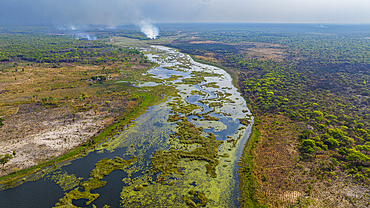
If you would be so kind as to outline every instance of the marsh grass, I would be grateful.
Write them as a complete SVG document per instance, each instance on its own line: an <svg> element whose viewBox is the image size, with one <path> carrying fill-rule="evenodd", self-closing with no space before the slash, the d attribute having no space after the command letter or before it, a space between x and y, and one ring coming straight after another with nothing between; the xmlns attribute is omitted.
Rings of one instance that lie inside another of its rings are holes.
<svg viewBox="0 0 370 208"><path fill-rule="evenodd" d="M85 205L90 205L94 201L101 195L97 193L91 193L91 190L97 189L102 187L106 185L107 181L102 181L103 177L108 175L115 170L122 170L138 159L137 157L133 157L129 160L124 160L118 156L113 159L105 158L101 160L96 164L95 163L96 168L92 170L90 174L90 178L86 181L80 183L81 187L84 191L81 191L77 188L65 194L63 198L56 203L55 207L75 207L72 202L73 200L82 199L86 199L90 200Z"/></svg>

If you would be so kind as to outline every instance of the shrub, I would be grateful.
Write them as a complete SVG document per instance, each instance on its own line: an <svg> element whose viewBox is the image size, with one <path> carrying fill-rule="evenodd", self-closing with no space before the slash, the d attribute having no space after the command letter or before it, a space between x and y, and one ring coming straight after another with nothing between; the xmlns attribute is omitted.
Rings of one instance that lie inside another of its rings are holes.
<svg viewBox="0 0 370 208"><path fill-rule="evenodd" d="M324 142L331 148L338 146L339 146L339 141L331 137L329 138L325 141Z"/></svg>

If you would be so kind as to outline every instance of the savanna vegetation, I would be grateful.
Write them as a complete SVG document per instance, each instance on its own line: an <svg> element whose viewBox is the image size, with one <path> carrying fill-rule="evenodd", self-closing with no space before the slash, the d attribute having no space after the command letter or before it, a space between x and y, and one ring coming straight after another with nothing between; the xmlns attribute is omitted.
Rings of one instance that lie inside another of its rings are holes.
<svg viewBox="0 0 370 208"><path fill-rule="evenodd" d="M98 142L114 134L133 118L142 112L149 106L161 99L163 92L155 92L143 91L129 83L132 81L152 79L141 75L152 65L140 51L114 46L95 41L83 40L64 35L56 35L17 33L1 33L0 38L0 142L2 147L0 151L2 168L0 175L13 174L3 177L4 180L22 175L27 171L20 170L31 166L40 168L44 164L51 164L57 161L66 159L84 151ZM15 149L18 155L11 155ZM116 84L117 80L125 81ZM62 158L55 159L64 154ZM18 160L12 160L15 156ZM73 149L82 144L79 148Z"/></svg>
<svg viewBox="0 0 370 208"><path fill-rule="evenodd" d="M369 207L370 159L370 92L369 88L370 42L367 32L356 32L354 28L316 32L296 30L290 31L282 26L278 31L237 29L218 30L205 28L201 30L167 29L161 35L172 38L158 43L170 46L192 55L198 61L220 66L230 72L243 95L249 104L254 116L254 131L247 144L240 162L241 198L241 207ZM17 141L32 134L40 133L49 127L58 128L52 122L44 124L40 118L75 126L83 133L74 138L61 137L55 145L66 144L76 140L83 145L79 151L111 135L116 126L106 132L102 130L111 124L123 125L122 118L155 102L159 96L159 92L143 92L127 83L115 84L115 78L127 81L140 80L155 81L155 78L140 76L151 65L139 51L105 44L99 41L83 41L60 35L0 34L0 141ZM18 166L5 165L14 157L41 158L30 162L28 166L50 161L55 155L45 158L39 157L46 154L41 143L30 148L37 149L36 153L22 153L9 143L9 147L0 159L2 165L9 168L4 173L18 172ZM117 36L121 36L143 40L147 39L137 31L94 31L96 36L107 41ZM81 126L103 119L100 129L105 134L98 137L98 132ZM183 126L177 130L197 131L194 127L179 122ZM197 194L189 191L190 196L184 196L184 201L190 202ZM187 79L188 83L197 83L203 80ZM212 160L208 165L213 167L216 162ZM13 149L18 153L12 155Z"/></svg>
<svg viewBox="0 0 370 208"><path fill-rule="evenodd" d="M242 203L245 207L258 206L286 207L296 205L303 207L349 207L368 206L368 186L370 182L370 125L368 121L370 113L369 100L369 87L370 41L365 34L340 33L336 34L311 34L299 32L294 33L282 32L278 33L231 31L214 31L195 34L173 41L170 45L191 54L199 61L223 66L237 77L238 86L252 109L255 117L255 132L241 162L243 167L240 171L242 184ZM352 195L353 190L358 196Z"/></svg>

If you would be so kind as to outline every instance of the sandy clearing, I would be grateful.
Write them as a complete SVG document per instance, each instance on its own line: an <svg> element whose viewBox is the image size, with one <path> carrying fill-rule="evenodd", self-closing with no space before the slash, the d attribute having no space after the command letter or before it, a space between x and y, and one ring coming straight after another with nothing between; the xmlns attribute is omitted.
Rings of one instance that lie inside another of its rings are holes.
<svg viewBox="0 0 370 208"><path fill-rule="evenodd" d="M42 130L37 133L16 139L2 140L0 142L0 155L11 154L15 150L17 154L5 166L5 170L0 171L0 176L2 176L10 173L17 169L18 170L30 167L38 164L43 161L57 157L87 141L92 136L102 129L103 129L114 121L114 119L110 117L106 118L107 115L103 114L99 114L95 115L92 111L87 111L89 112L77 113L75 118L80 118L73 122L64 117L59 117L59 119L54 119L36 123L37 127Z"/></svg>

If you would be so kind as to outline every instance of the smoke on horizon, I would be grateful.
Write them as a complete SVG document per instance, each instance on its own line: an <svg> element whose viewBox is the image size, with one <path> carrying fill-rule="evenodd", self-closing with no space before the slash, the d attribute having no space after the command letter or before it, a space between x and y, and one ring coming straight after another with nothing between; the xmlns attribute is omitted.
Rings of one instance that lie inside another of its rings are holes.
<svg viewBox="0 0 370 208"><path fill-rule="evenodd" d="M86 36L86 30L93 28L99 27L103 29L111 29L123 25L131 24L137 26L149 38L153 39L158 36L159 30L147 18L151 16L144 8L149 3L145 0L132 1L128 0L85 0L36 0L32 1L26 0L18 0L6 1L0 0L3 4L0 8L0 22L9 23L24 23L39 24L41 23L54 24L57 30L64 30L68 33L75 34L82 37Z"/></svg>
<svg viewBox="0 0 370 208"><path fill-rule="evenodd" d="M72 24L67 24L65 25L57 25L56 28L58 30L65 31L64 33L74 36L75 36L76 39L96 40L98 38L84 31L89 28L85 27L83 27Z"/></svg>
<svg viewBox="0 0 370 208"><path fill-rule="evenodd" d="M138 25L143 33L149 38L152 39L156 39L159 34L159 29L153 25L149 19L144 19L146 20L141 20Z"/></svg>
<svg viewBox="0 0 370 208"><path fill-rule="evenodd" d="M149 39L156 39L159 34L159 29L153 25L151 20L147 18L148 16L147 11L143 11L140 5L143 1L134 2L127 0L79 0L73 3L69 0L62 1L56 0L35 0L39 4L37 8L47 12L38 13L41 16L33 16L34 19L39 19L39 21L44 21L46 20L52 22L58 30L64 30L68 33L74 35L78 38L86 38L90 40L97 39L84 32L87 30L98 27L103 30L108 29L113 29L122 25L132 24L139 28ZM26 0L13 0L16 1L26 3ZM31 9L35 5L29 5Z"/></svg>

